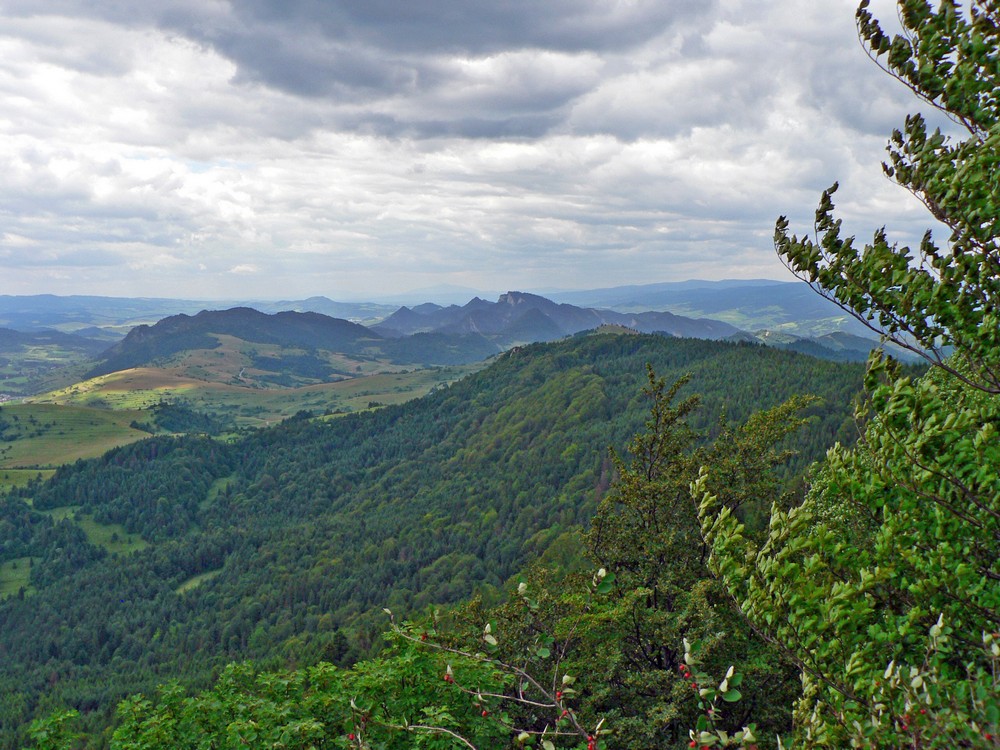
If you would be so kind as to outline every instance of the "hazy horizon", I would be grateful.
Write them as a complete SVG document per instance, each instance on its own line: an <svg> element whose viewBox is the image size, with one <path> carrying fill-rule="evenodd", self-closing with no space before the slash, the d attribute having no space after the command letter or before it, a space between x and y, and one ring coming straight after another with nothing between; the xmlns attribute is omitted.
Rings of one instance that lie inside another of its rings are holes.
<svg viewBox="0 0 1000 750"><path fill-rule="evenodd" d="M334 302L352 303L405 304L448 300L443 304L465 303L476 297L492 300L502 295L514 292L546 296L556 296L607 291L632 287L639 288L667 285L728 284L750 284L759 283L772 284L804 283L792 277L785 280L761 278L708 280L695 278L666 282L651 282L647 284L628 284L605 287L555 288L526 288L508 287L490 290L446 284L410 289L392 293L364 292L351 292L338 297L322 294L300 296L277 294L270 296L247 295L224 297L199 297L168 295L89 294L40 292L21 294L10 294L0 291L0 297L27 297L52 296L60 298L83 297L96 297L112 299L173 300L193 302L217 302L221 303L302 301L311 298L322 297Z"/></svg>

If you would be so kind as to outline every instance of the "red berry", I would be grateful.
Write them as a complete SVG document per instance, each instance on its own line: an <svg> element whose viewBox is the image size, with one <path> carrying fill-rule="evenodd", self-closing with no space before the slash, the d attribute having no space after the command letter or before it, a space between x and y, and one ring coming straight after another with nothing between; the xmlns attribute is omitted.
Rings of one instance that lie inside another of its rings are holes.
<svg viewBox="0 0 1000 750"><path fill-rule="evenodd" d="M349 733L347 736L348 740L353 741L357 738L356 737L354 733Z"/></svg>
<svg viewBox="0 0 1000 750"><path fill-rule="evenodd" d="M483 717L487 717L489 712L488 711L484 709L481 713Z"/></svg>

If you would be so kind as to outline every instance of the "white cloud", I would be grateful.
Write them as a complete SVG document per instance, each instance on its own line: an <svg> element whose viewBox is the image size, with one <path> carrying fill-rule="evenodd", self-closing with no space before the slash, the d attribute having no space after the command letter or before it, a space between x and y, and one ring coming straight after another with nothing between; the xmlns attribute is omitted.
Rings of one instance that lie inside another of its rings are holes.
<svg viewBox="0 0 1000 750"><path fill-rule="evenodd" d="M394 5L324 4L324 15L307 3L271 17L226 3L102 5L63 0L39 15L13 1L0 27L0 260L6 291L210 297L284 297L388 292L446 281L489 288L594 286L699 277L784 276L769 239L778 213L808 228L820 189L839 179L842 211L861 237L883 222L917 238L928 220L914 200L880 176L885 136L916 103L866 59L855 38L850 0L723 1L694 4L569 2L525 3L509 14L496 7L489 18L466 18L450 3L423 6L400 21ZM888 18L893 3L876 0L876 13Z"/></svg>

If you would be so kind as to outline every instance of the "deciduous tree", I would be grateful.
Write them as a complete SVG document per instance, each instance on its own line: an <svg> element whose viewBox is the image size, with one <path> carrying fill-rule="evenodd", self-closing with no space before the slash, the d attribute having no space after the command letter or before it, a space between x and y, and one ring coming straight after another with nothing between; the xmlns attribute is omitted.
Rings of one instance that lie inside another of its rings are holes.
<svg viewBox="0 0 1000 750"><path fill-rule="evenodd" d="M930 131L923 116L913 115L890 138L885 174L918 197L952 232L944 249L927 232L916 252L891 243L884 229L862 248L842 236L831 197L837 185L823 194L816 216L816 239L789 235L787 220L779 218L775 236L777 250L794 272L890 340L922 354L937 367L921 379L906 378L893 363L878 355L869 364L864 437L855 449L835 448L816 472L804 504L785 513L775 506L766 540L755 544L710 486L711 471L704 472L695 487L703 533L712 548L712 566L751 623L800 666L804 689L796 711L796 740L804 747L977 747L997 744L1000 607L1000 452L995 429L1000 420L1000 181L997 170L1000 141L1000 11L994 2L972 2L966 12L954 1L901 0L898 5L904 32L890 39L863 1L856 14L861 40L875 62L966 131L962 139Z"/></svg>

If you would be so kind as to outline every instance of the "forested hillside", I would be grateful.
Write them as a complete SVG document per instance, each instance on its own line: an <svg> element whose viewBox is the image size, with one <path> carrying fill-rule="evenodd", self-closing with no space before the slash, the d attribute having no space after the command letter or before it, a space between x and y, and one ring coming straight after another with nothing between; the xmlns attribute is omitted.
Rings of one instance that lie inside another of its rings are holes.
<svg viewBox="0 0 1000 750"><path fill-rule="evenodd" d="M720 414L735 424L798 393L822 397L794 445L799 452L788 479L837 440L852 442L857 432L850 411L864 369L752 345L631 335L599 335L514 349L485 370L417 401L368 413L318 421L303 415L231 445L196 438L155 438L61 469L47 484L30 486L3 501L1 559L30 566L30 587L0 603L0 729L4 748L17 747L25 721L63 706L80 709L91 733L108 723L118 699L171 679L204 688L227 661L249 659L271 666L305 665L325 660L343 664L371 652L385 628L384 606L403 614L493 591L565 534L588 524L613 479L608 446L621 446L644 425L647 406L640 394L649 362L667 381L690 374L684 393L701 393L704 400L689 422L703 436L717 432ZM90 543L73 522L73 512L118 525L148 546L122 557Z"/></svg>

